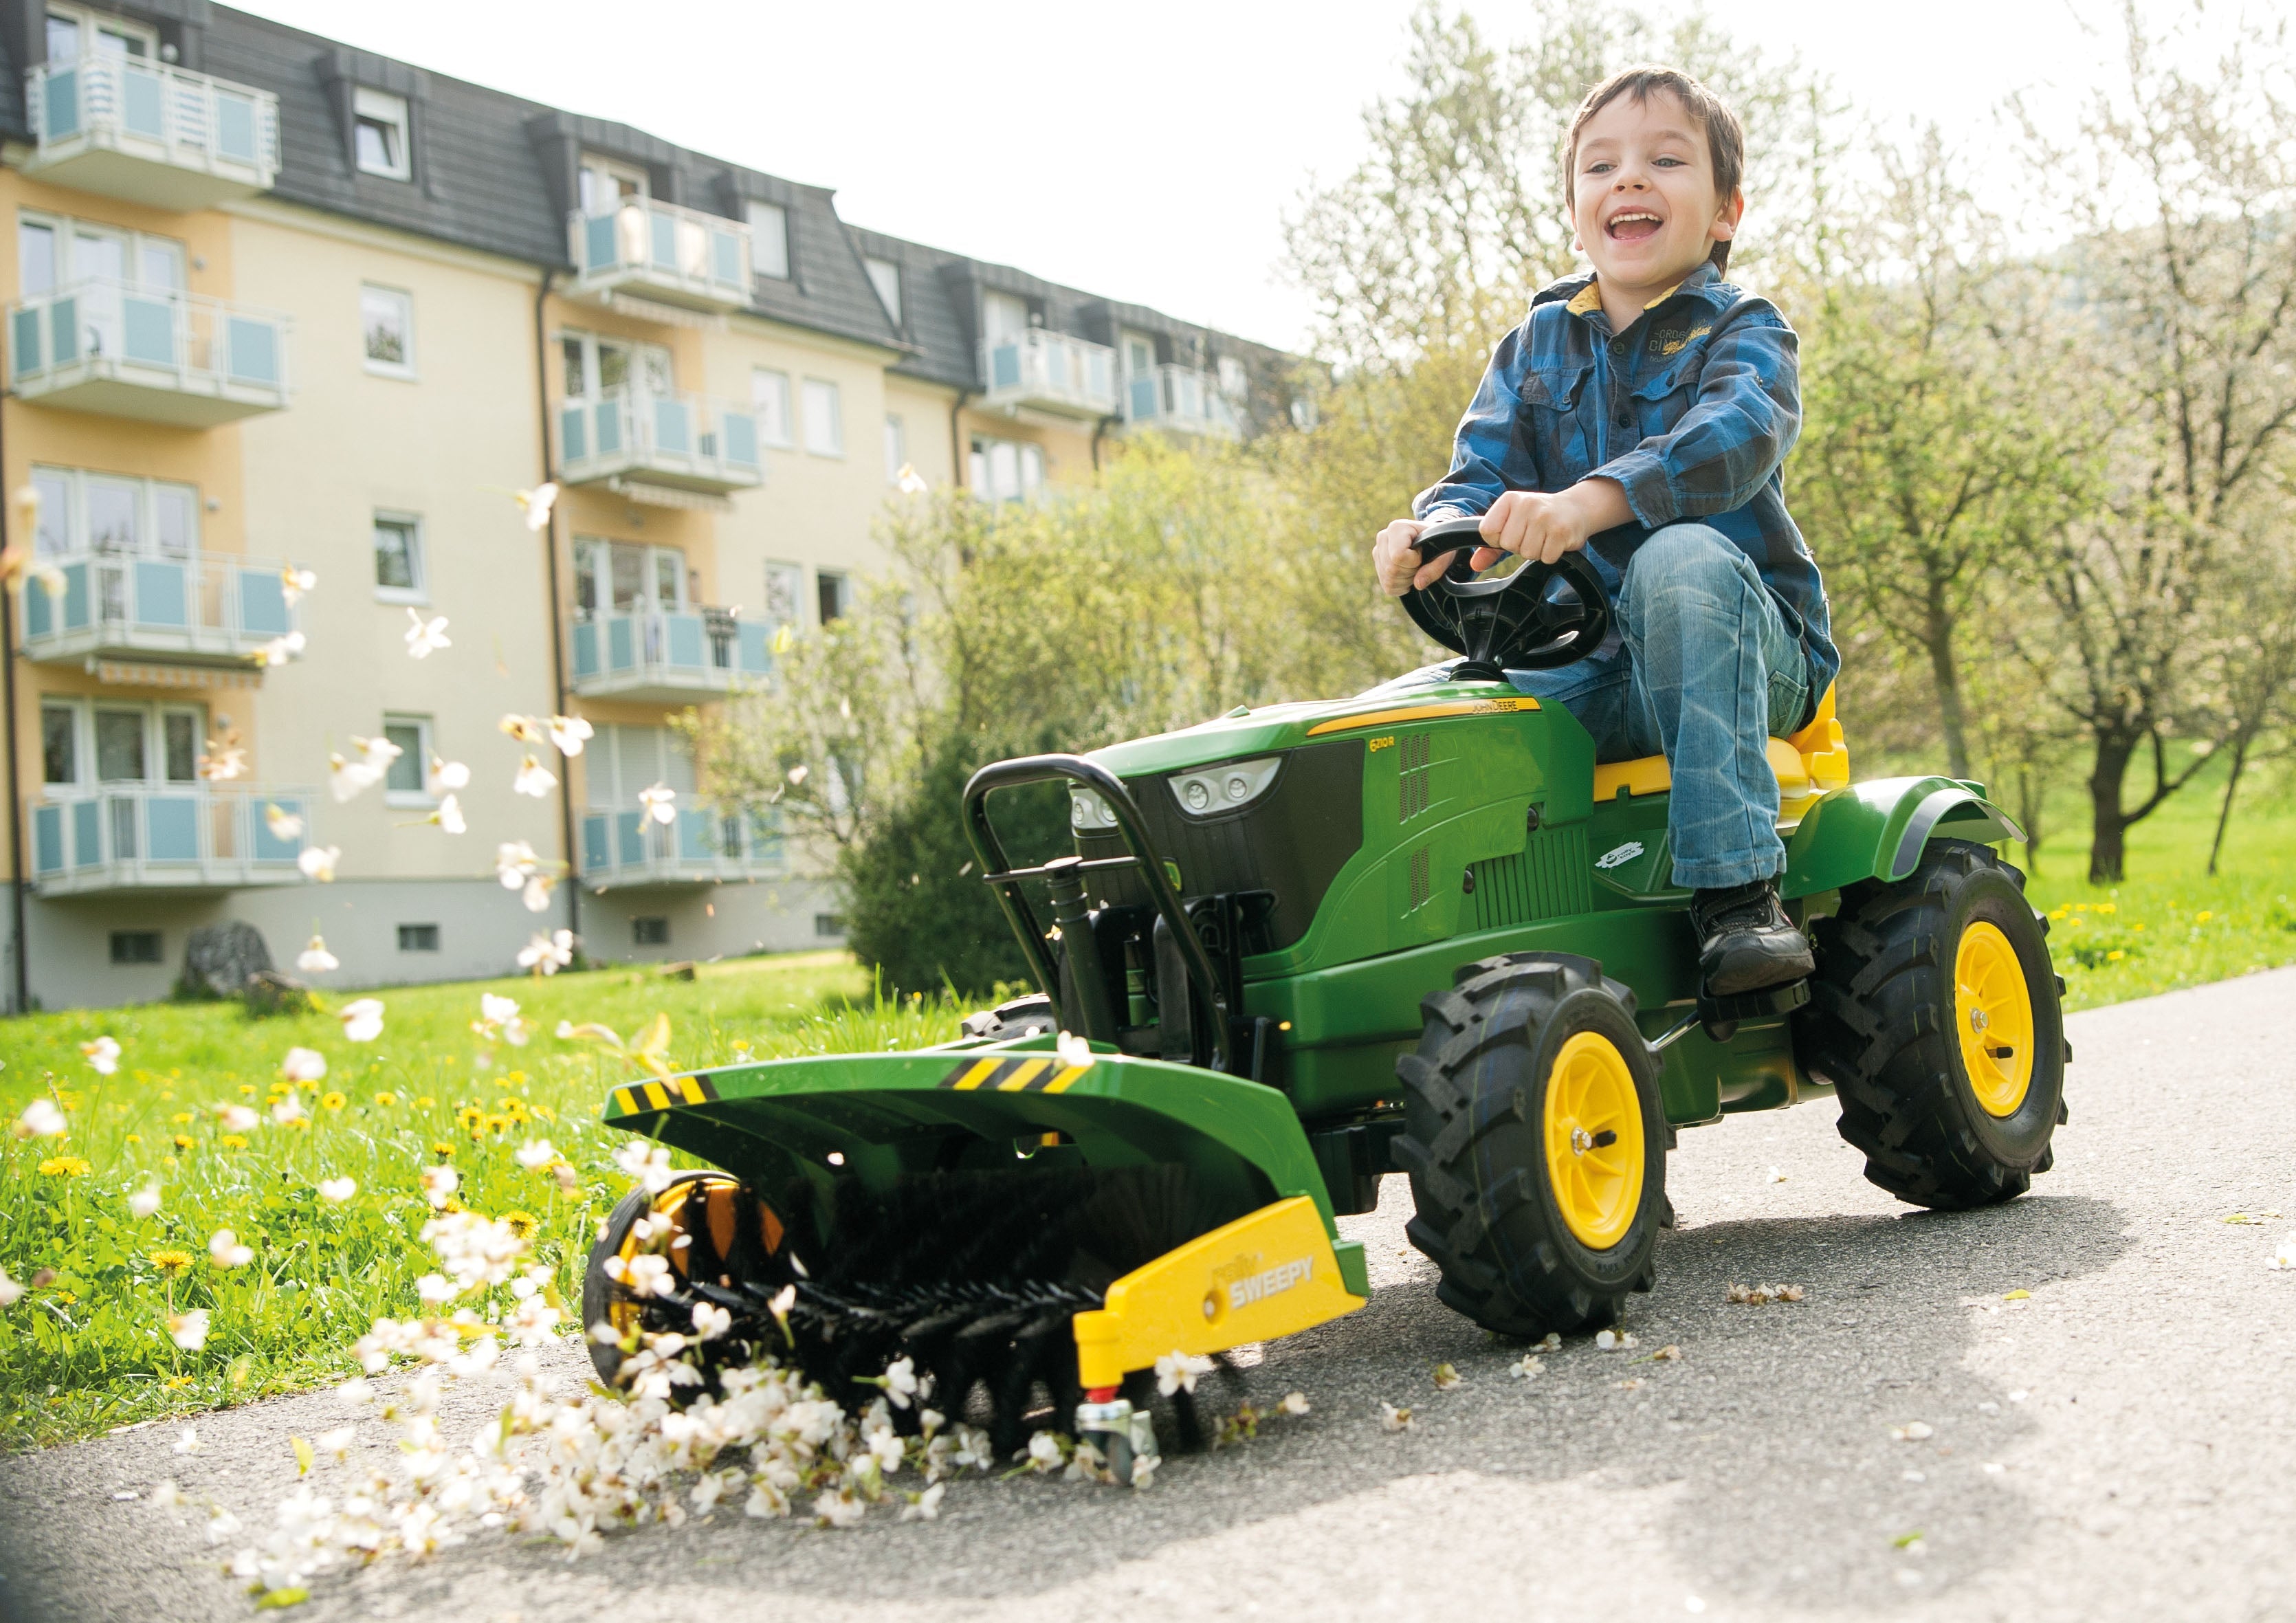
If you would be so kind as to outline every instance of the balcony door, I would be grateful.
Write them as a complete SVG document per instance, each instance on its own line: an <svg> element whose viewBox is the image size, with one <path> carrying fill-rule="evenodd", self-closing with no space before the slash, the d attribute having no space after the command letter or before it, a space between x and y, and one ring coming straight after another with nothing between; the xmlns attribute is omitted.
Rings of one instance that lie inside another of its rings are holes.
<svg viewBox="0 0 2296 1623"><path fill-rule="evenodd" d="M199 857L198 759L206 721L203 708L183 705L98 705L93 706L94 757L99 787L114 792L104 794L111 860L193 861Z"/></svg>
<svg viewBox="0 0 2296 1623"><path fill-rule="evenodd" d="M579 203L584 216L601 215L624 201L644 202L650 198L650 180L647 169L589 152L581 157L578 176Z"/></svg>
<svg viewBox="0 0 2296 1623"><path fill-rule="evenodd" d="M649 343L636 343L584 332L568 332L562 335L563 383L568 398L594 397L632 384L640 391L656 398L675 392L671 356L668 347Z"/></svg>
<svg viewBox="0 0 2296 1623"><path fill-rule="evenodd" d="M157 33L147 28L115 16L99 16L70 7L51 6L45 15L46 59L51 65L63 65L90 55L149 61L158 57Z"/></svg>
<svg viewBox="0 0 2296 1623"><path fill-rule="evenodd" d="M1157 416L1160 402L1155 371L1155 347L1153 340L1146 334L1128 331L1122 334L1121 346L1125 373L1127 415L1134 420Z"/></svg>
<svg viewBox="0 0 2296 1623"><path fill-rule="evenodd" d="M587 619L603 615L650 615L656 612L681 612L689 607L685 555L681 549L586 538L576 544L576 587L578 612Z"/></svg>

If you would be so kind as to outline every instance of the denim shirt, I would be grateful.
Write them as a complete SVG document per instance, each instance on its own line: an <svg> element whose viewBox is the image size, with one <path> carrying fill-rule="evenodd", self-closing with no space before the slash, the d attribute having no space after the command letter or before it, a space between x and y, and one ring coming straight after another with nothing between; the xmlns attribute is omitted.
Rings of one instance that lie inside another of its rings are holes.
<svg viewBox="0 0 2296 1623"><path fill-rule="evenodd" d="M1591 274L1562 279L1538 293L1526 322L1502 340L1458 428L1450 472L1413 504L1422 520L1481 514L1507 489L1560 492L1593 475L1621 485L1636 521L1594 536L1587 550L1615 600L1625 564L1650 532L1678 521L1709 524L1747 553L1809 658L1812 698L1832 683L1841 666L1819 570L1784 504L1781 468L1800 424L1796 335L1768 300L1749 299L1718 334L1714 324L1741 299L1708 263L1647 307L1623 334L1613 335Z"/></svg>

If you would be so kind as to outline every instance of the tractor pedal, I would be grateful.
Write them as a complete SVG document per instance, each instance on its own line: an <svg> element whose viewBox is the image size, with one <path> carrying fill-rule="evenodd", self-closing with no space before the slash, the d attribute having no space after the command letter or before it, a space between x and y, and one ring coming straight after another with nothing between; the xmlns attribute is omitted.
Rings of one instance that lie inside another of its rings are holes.
<svg viewBox="0 0 2296 1623"><path fill-rule="evenodd" d="M1745 994L1718 997L1702 994L1697 1000L1697 1016L1710 1037L1716 1042L1727 1042L1742 1021L1787 1015L1811 1001L1810 980L1804 979Z"/></svg>

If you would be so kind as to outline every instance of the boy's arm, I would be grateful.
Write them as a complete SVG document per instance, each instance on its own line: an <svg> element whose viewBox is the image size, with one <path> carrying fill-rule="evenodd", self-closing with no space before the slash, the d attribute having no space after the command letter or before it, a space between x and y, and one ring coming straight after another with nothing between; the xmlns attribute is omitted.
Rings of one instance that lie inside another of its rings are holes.
<svg viewBox="0 0 2296 1623"><path fill-rule="evenodd" d="M1681 519L1709 516L1742 507L1774 474L1798 437L1800 417L1796 336L1781 320L1755 314L1734 323L1717 339L1700 368L1697 401L1668 434L1645 438L1636 447L1594 470L1589 478L1616 481L1637 522L1651 529Z"/></svg>
<svg viewBox="0 0 2296 1623"><path fill-rule="evenodd" d="M1521 381L1529 362L1529 321L1502 338L1457 428L1451 466L1444 480L1419 495L1412 505L1416 518L1428 522L1485 513L1505 490L1537 488L1539 475L1517 431Z"/></svg>

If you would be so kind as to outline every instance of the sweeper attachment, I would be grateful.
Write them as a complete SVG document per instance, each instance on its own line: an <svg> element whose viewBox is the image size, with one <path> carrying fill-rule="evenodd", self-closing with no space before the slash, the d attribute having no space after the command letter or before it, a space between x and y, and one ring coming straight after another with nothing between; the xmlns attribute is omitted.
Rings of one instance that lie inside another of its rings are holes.
<svg viewBox="0 0 2296 1623"><path fill-rule="evenodd" d="M1977 784L1933 776L1852 783L1831 693L1799 733L1769 741L1789 859L1780 890L1816 949L1810 980L1733 999L1703 996L1686 892L1671 884L1664 758L1601 764L1572 717L1515 692L1501 672L1569 663L1602 640L1607 609L1582 559L1477 580L1460 554L1446 578L1405 602L1422 627L1464 657L1441 681L1329 702L1273 705L1092 752L1005 760L974 775L961 809L973 848L1042 990L966 1020L964 1038L937 1049L756 1062L615 1087L604 1117L716 1167L623 1201L590 1258L584 1302L600 1372L611 1380L647 1333L696 1336L703 1381L764 1352L793 1358L840 1403L868 1402L898 1359L930 1386L894 1414L913 1426L918 1402L988 1428L1000 1451L1072 1420L1123 1476L1155 1444L1156 1374L1338 1318L1369 1296L1363 1251L1334 1219L1374 1209L1383 1175L1409 1175L1412 1242L1438 1265L1440 1299L1503 1336L1578 1332L1616 1322L1628 1295L1652 1288L1657 1229L1672 1222L1664 1157L1678 1129L1830 1095L1872 1181L1914 1204L1952 1209L2008 1201L2050 1165L2067 1053L2043 919L1992 847L2022 835ZM1013 860L989 816L997 793L1051 782L1069 794L1072 848ZM1185 1446L1198 1428L1181 1391L1162 1417Z"/></svg>

